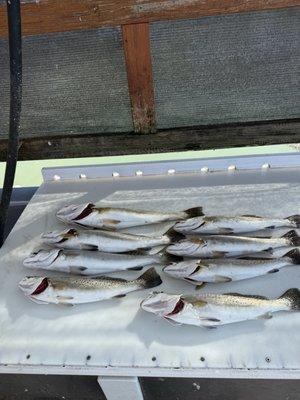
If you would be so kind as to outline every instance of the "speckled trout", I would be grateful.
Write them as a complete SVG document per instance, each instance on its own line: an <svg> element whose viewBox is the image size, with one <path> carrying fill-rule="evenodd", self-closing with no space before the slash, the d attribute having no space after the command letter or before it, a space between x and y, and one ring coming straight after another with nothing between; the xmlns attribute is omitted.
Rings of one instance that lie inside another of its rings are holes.
<svg viewBox="0 0 300 400"><path fill-rule="evenodd" d="M158 223L169 221L177 221L196 216L202 215L202 208L200 207L191 208L184 211L174 212L137 211L123 208L99 207L92 203L86 203L88 204L74 205L68 205L59 210L56 215L59 220L69 224L71 223L87 227L99 228L111 230L115 230L132 227Z"/></svg>
<svg viewBox="0 0 300 400"><path fill-rule="evenodd" d="M205 215L201 216L197 216L177 223L173 228L179 232L189 234L195 233L206 234L219 234L223 235L228 234L236 234L268 229L273 229L281 227L298 228L300 227L300 215L295 215L285 218L268 218L252 215L242 215L229 217L227 216L208 216Z"/></svg>
<svg viewBox="0 0 300 400"><path fill-rule="evenodd" d="M143 267L155 264L164 265L171 261L165 252L161 252L154 254L149 254L147 250L134 251L129 254L113 253L109 253L85 250L68 250L51 248L53 249L41 249L30 254L23 260L23 266L34 269L41 269L81 275L97 275L105 273L126 270L141 270ZM170 255L171 259L173 256L175 259L178 257Z"/></svg>
<svg viewBox="0 0 300 400"><path fill-rule="evenodd" d="M156 287L162 283L161 278L156 272L154 268L150 268L138 278L134 280L128 281L124 279L107 277L92 278L80 277L26 277L19 282L19 287L25 295L35 302L43 304L51 303L63 305L72 305L99 301L117 297L123 297L128 293L139 290Z"/></svg>
<svg viewBox="0 0 300 400"><path fill-rule="evenodd" d="M61 231L54 231L45 233L41 236L44 243L53 245L60 248L80 250L96 250L105 252L120 253L141 249L150 248L163 245L167 245L178 239L178 235L180 234L171 229L165 235L153 237L144 235L136 235L127 233L96 230L84 230L80 231L72 228Z"/></svg>
<svg viewBox="0 0 300 400"><path fill-rule="evenodd" d="M170 245L166 248L168 253L181 256L211 258L232 257L236 257L251 253L255 253L263 251L269 251L274 248L289 246L300 246L300 238L295 231L290 231L282 237L278 238L256 238L220 235L216 235L197 237L191 237Z"/></svg>
<svg viewBox="0 0 300 400"><path fill-rule="evenodd" d="M238 294L239 293L215 294L202 294L194 297L190 297L176 294L157 293L153 293L141 303L141 308L146 311L156 314L175 324L183 324L194 325L202 327L213 328L221 325L261 318L266 319L272 318L272 313L280 311L300 311L300 292L298 288L293 288L286 291L283 295L276 299L269 299L263 296Z"/></svg>
<svg viewBox="0 0 300 400"><path fill-rule="evenodd" d="M283 257L276 259L240 259L236 258L218 259L191 259L172 263L164 267L163 271L174 278L182 279L196 285L200 285L204 282L219 283L242 280L279 272L282 268L296 264L300 264L300 252L297 250L292 250Z"/></svg>

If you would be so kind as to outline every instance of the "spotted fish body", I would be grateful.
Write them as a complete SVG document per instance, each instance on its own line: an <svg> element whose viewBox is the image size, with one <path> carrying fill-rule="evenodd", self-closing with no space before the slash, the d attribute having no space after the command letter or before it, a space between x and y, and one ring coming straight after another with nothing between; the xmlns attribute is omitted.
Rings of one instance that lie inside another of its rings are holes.
<svg viewBox="0 0 300 400"><path fill-rule="evenodd" d="M197 233L202 234L218 234L222 235L227 234L238 234L257 231L267 229L273 229L283 227L287 227L291 229L300 227L300 215L294 215L284 219L276 218L266 218L257 216L247 215L234 216L230 217L224 216L208 216L204 215L191 218L177 223L173 228L179 232L189 234Z"/></svg>
<svg viewBox="0 0 300 400"><path fill-rule="evenodd" d="M192 259L170 264L163 269L165 273L176 278L185 280L195 285L199 285L203 282L219 283L242 280L252 278L270 273L275 273L284 267L296 264L300 264L300 253L297 251L292 251L285 257L277 259L246 259L248 260L235 258L233 259L206 259L202 260Z"/></svg>
<svg viewBox="0 0 300 400"><path fill-rule="evenodd" d="M154 268L150 268L145 273L135 280L129 281L124 279L107 277L92 278L80 277L26 277L19 282L19 287L24 293L28 297L33 301L38 303L45 304L51 303L63 305L72 305L99 301L109 299L115 297L122 297L131 292L138 290L155 287L161 284L161 280Z"/></svg>
<svg viewBox="0 0 300 400"><path fill-rule="evenodd" d="M91 203L79 205L67 205L57 212L57 218L63 222L70 224L76 224L81 226L105 229L111 230L115 230L132 227L153 224L168 221L177 221L195 216L202 215L202 207L197 207L182 211L169 213L149 211L137 211L121 208L98 207Z"/></svg>
<svg viewBox="0 0 300 400"><path fill-rule="evenodd" d="M271 299L261 296L245 295L236 293L218 294L202 294L194 297L190 297L181 295L174 295L163 293L156 293L152 294L141 303L141 307L146 311L153 313L167 320L176 324L185 324L211 328L227 324L260 318L264 319L268 319L272 317L272 313L280 311L300 311L300 293L299 289L290 289L277 299Z"/></svg>
<svg viewBox="0 0 300 400"><path fill-rule="evenodd" d="M134 269L137 270L149 265L166 263L167 258L161 254L155 254L151 255L146 252L141 252L138 254L123 254L107 253L95 251L81 250L82 251L75 250L51 249L47 250L43 249L36 252L32 253L23 261L23 265L29 268L42 269L67 273L85 275L98 275L104 273L111 272Z"/></svg>
<svg viewBox="0 0 300 400"><path fill-rule="evenodd" d="M48 232L42 235L42 239L45 244L50 244L59 248L79 250L96 250L105 252L120 253L137 250L138 249L153 248L151 247L170 244L176 235L176 232L170 231L165 234L165 235L154 237L117 232L94 230L89 231L85 230L79 231L75 229L67 229L63 231L58 231Z"/></svg>
<svg viewBox="0 0 300 400"><path fill-rule="evenodd" d="M289 246L296 246L300 245L300 239L294 230L287 233L287 234L280 238L256 238L232 236L220 235L219 236L215 235L204 237L191 237L172 244L167 247L167 252L176 255L190 257L197 257L210 258L235 257L242 256L247 254L265 251L280 247Z"/></svg>

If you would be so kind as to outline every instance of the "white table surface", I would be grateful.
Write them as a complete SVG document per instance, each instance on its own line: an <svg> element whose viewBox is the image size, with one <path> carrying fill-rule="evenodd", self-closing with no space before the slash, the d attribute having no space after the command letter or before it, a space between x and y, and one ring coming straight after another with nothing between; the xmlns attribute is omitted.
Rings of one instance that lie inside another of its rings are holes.
<svg viewBox="0 0 300 400"><path fill-rule="evenodd" d="M101 200L102 204L152 210L179 210L201 205L207 214L253 214L280 217L299 213L300 195L300 172L295 169L262 173L244 171L234 174L215 173L210 175L193 174L177 177L148 177L57 182L43 184L26 208L0 251L0 372L124 375L240 377L300 377L300 313L279 313L269 320L257 320L228 325L211 330L190 326L174 326L154 315L140 309L140 303L153 289L131 293L124 298L70 307L36 304L27 299L17 287L18 282L26 275L36 275L37 271L27 269L21 265L23 258L39 245L41 232L65 227L55 219L54 213L66 203L96 202ZM294 266L277 273L245 281L206 286L202 291L211 292L237 292L277 297L290 287L300 287L300 267ZM157 289L172 293L197 293L192 285L161 274L164 283ZM115 276L133 278L140 273L129 271ZM149 233L160 233L165 226L145 230ZM39 275L47 275L41 270ZM140 227L139 232L146 231Z"/></svg>

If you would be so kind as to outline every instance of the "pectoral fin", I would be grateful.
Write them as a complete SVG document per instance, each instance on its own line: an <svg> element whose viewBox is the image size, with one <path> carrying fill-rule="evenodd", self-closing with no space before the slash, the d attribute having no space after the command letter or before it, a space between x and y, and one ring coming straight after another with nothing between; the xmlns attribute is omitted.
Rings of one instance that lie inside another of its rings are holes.
<svg viewBox="0 0 300 400"><path fill-rule="evenodd" d="M58 295L57 297L56 295L57 300L61 301L72 300L75 298L71 296L62 296Z"/></svg>
<svg viewBox="0 0 300 400"><path fill-rule="evenodd" d="M229 282L233 280L229 277L224 276L220 275L216 275L215 277L215 281L216 283L220 283Z"/></svg>
<svg viewBox="0 0 300 400"><path fill-rule="evenodd" d="M266 314L263 314L256 318L259 319L270 319L274 316L273 315L269 313L264 313Z"/></svg>
<svg viewBox="0 0 300 400"><path fill-rule="evenodd" d="M275 273L279 272L279 269L273 269L269 271L267 272L269 273Z"/></svg>
<svg viewBox="0 0 300 400"><path fill-rule="evenodd" d="M112 296L115 298L122 298L126 296L126 294L119 294L121 295Z"/></svg>
<svg viewBox="0 0 300 400"><path fill-rule="evenodd" d="M113 230L116 229L117 225L120 224L121 221L113 219L103 219L103 223L105 227Z"/></svg>
<svg viewBox="0 0 300 400"><path fill-rule="evenodd" d="M215 251L214 250L213 255L215 258L221 258L225 257L228 253L229 252Z"/></svg>
<svg viewBox="0 0 300 400"><path fill-rule="evenodd" d="M69 267L69 269L70 273L75 274L83 274L81 273L87 269L88 268L84 267L78 267L73 266Z"/></svg>
<svg viewBox="0 0 300 400"><path fill-rule="evenodd" d="M234 232L235 231L231 228L225 227L220 227L219 230L219 234L223 234L227 235L225 234L230 234Z"/></svg>

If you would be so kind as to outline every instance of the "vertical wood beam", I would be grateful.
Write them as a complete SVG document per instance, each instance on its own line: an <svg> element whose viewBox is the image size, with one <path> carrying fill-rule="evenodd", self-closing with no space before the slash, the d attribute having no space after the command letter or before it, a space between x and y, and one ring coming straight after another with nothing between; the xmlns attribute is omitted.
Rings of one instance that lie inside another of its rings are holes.
<svg viewBox="0 0 300 400"><path fill-rule="evenodd" d="M128 82L129 92L131 103L132 115L134 131L138 133L153 133L156 129L155 124L154 95L152 69L150 44L149 23L140 23L136 24L122 25L122 32Z"/></svg>

